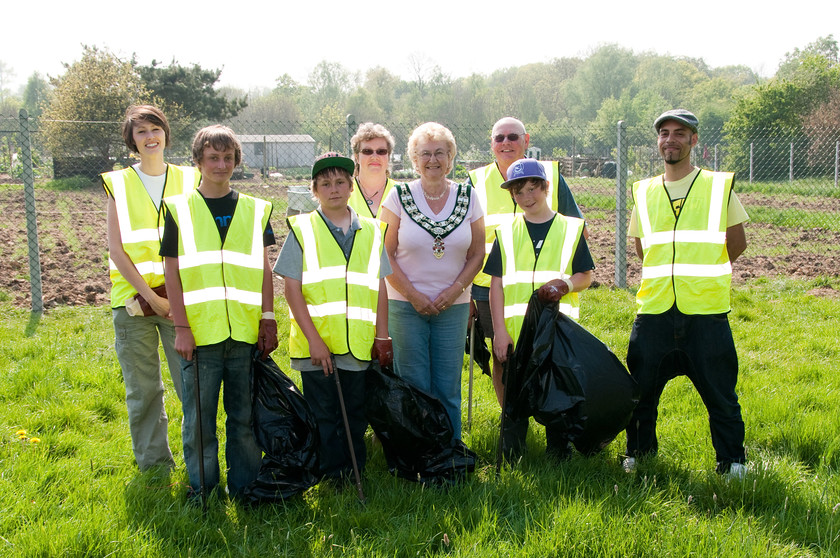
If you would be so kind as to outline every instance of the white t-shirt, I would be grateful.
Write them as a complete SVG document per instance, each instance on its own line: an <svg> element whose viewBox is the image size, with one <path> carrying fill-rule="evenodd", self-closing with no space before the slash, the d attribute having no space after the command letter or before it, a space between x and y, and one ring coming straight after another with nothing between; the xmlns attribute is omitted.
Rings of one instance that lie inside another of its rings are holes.
<svg viewBox="0 0 840 558"><path fill-rule="evenodd" d="M433 254L434 237L422 227L413 221L403 208L395 187L381 205L394 213L399 219L398 246L396 252L396 262L417 290L433 300L445 289L452 285L463 269L466 262L466 255L472 241L471 223L485 216L473 187L471 191L469 206L463 221L451 232L443 238L444 255L439 259ZM457 196L458 184L450 182L449 186L450 190L447 200L442 210L436 214L432 212L424 195L419 179L408 184L409 189L420 212L435 221L442 221L448 218L455 207ZM408 300L386 281L389 299L406 301ZM470 292L468 288L454 303L468 303L470 298Z"/></svg>
<svg viewBox="0 0 840 558"><path fill-rule="evenodd" d="M132 165L140 178L151 199L159 211L166 179L166 171L164 174L157 176L153 176L143 173L140 169L140 164L139 163Z"/></svg>

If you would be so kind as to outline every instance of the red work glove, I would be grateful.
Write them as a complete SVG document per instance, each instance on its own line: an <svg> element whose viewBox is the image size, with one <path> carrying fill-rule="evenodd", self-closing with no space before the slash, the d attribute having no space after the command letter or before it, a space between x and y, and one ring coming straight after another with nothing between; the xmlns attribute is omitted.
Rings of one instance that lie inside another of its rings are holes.
<svg viewBox="0 0 840 558"><path fill-rule="evenodd" d="M258 335L257 348L261 353L261 359L265 360L271 352L273 352L278 346L277 324L275 319L261 319L259 325L259 331Z"/></svg>
<svg viewBox="0 0 840 558"><path fill-rule="evenodd" d="M553 280L541 286L537 293L541 302L557 302L565 295L569 292L569 287L563 280Z"/></svg>
<svg viewBox="0 0 840 558"><path fill-rule="evenodd" d="M371 352L372 358L378 360L381 367L390 367L393 361L393 350L391 337L387 338L375 338Z"/></svg>

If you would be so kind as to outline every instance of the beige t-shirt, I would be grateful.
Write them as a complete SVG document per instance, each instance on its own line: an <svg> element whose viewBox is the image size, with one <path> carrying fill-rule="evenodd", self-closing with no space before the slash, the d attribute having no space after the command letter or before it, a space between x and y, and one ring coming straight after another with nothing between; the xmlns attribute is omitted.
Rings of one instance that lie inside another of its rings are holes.
<svg viewBox="0 0 840 558"><path fill-rule="evenodd" d="M691 185L700 170L697 166L695 169L686 176L679 180L675 181L664 181L666 189L669 194L675 214L678 216L683 203ZM734 191L732 191L729 199L727 213L727 228L748 221L749 217L739 199ZM638 217L635 205L631 215L628 231L629 236L634 237L640 237L638 226Z"/></svg>

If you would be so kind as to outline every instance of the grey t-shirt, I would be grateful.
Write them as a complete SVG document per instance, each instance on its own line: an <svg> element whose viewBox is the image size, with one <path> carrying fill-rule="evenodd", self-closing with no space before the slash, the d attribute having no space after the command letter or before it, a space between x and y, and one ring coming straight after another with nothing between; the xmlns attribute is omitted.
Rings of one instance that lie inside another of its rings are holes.
<svg viewBox="0 0 840 558"><path fill-rule="evenodd" d="M290 232L287 237L273 268L274 272L282 276L301 281L303 260L302 249L294 233ZM319 208L317 210L328 226L334 237L342 249L346 258L349 258L356 232L361 227L357 213L350 207L351 222L346 234L341 228L336 226L327 218L323 214ZM369 362L356 359L352 354L348 353L343 355L335 355L335 366L343 370L356 371L367 370ZM313 365L310 358L291 358L291 368L300 371L311 371L322 370L320 366ZM387 254L383 248L380 263L380 278L390 275L392 271Z"/></svg>

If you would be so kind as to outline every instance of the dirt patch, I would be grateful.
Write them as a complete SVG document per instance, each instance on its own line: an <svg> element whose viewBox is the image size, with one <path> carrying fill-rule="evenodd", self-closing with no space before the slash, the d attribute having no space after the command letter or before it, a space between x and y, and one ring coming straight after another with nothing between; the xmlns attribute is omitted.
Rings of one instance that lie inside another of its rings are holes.
<svg viewBox="0 0 840 558"><path fill-rule="evenodd" d="M808 295L816 297L836 299L840 298L840 291L837 290L829 286L825 286L823 287L819 287L812 289L807 292Z"/></svg>
<svg viewBox="0 0 840 558"><path fill-rule="evenodd" d="M109 303L110 283L108 277L105 195L99 187L86 190L63 192L36 190L36 201L43 300L47 309L59 305L105 305ZM796 229L757 224L747 224L749 248L733 265L733 282L740 283L758 277L779 275L796 278L840 277L840 233L822 229ZM10 298L16 306L30 307L29 263L24 195L21 187L0 185L0 210L5 219L0 224L0 298ZM597 266L595 279L599 285L615 285L615 253L614 218L589 219L589 245ZM270 248L270 262L275 260L286 234L285 217L282 213L286 196L286 188L251 182L238 182L233 185L238 190L276 203L272 221L279 245ZM627 284L638 284L641 267L632 244L627 242ZM837 291L827 286L812 290L815 296L838 296ZM275 278L275 293L282 294L282 281ZM833 209L834 199L826 202Z"/></svg>

